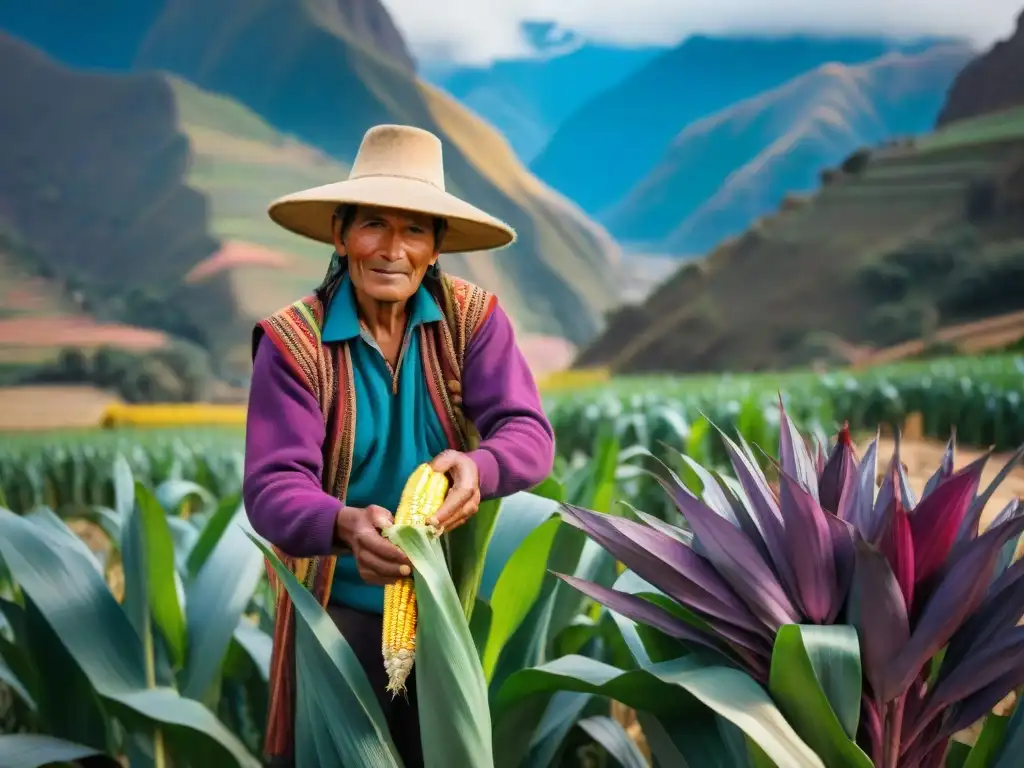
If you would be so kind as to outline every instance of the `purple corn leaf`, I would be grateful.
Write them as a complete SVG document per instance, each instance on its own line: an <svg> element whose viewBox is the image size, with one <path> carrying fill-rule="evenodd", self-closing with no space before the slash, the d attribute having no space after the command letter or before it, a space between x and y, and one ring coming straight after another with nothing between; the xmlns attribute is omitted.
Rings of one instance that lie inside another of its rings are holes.
<svg viewBox="0 0 1024 768"><path fill-rule="evenodd" d="M703 488L701 498L709 507L723 517L739 527L741 522L736 518L733 509L721 487L710 472L689 456L681 452L677 452L681 460L688 465L701 481Z"/></svg>
<svg viewBox="0 0 1024 768"><path fill-rule="evenodd" d="M844 423L843 427L839 433L837 441L826 461L819 472L818 493L821 508L838 515L840 499L847 485L847 478L856 475L856 462L852 441L849 430L848 423Z"/></svg>
<svg viewBox="0 0 1024 768"><path fill-rule="evenodd" d="M952 637L944 657L943 665L955 666L990 640L1017 625L1024 614L1024 558L1017 561L993 582L982 602L971 616Z"/></svg>
<svg viewBox="0 0 1024 768"><path fill-rule="evenodd" d="M799 615L772 570L743 532L716 514L702 502L674 492L675 502L707 552L710 560L719 574L747 604L753 614L773 630L786 623L799 623ZM665 485L668 491L673 494L673 489Z"/></svg>
<svg viewBox="0 0 1024 768"><path fill-rule="evenodd" d="M956 429L954 425L951 430L951 435L947 443L939 466L926 483L925 487L922 493L921 500L928 496L941 482L949 477L953 474L955 462L956 442Z"/></svg>
<svg viewBox="0 0 1024 768"><path fill-rule="evenodd" d="M854 573L855 563L855 555L854 542L855 531L849 523L831 514L826 512L825 519L830 529L836 579L837 599L824 624L833 624L841 610L849 593Z"/></svg>
<svg viewBox="0 0 1024 768"><path fill-rule="evenodd" d="M882 727L879 709L866 690L861 698L861 710L860 729L863 736L857 740L861 741L865 736L867 742L870 746L869 754L877 756L881 754L882 744Z"/></svg>
<svg viewBox="0 0 1024 768"><path fill-rule="evenodd" d="M754 544L764 560L772 566L775 574L779 575L760 529L745 501L745 495L740 485L734 478L717 475L723 487L726 491L726 495L741 529Z"/></svg>
<svg viewBox="0 0 1024 768"><path fill-rule="evenodd" d="M744 453L747 458L752 465L760 470L760 464L753 448L748 443L742 432L737 432L737 437ZM770 459L760 446L758 446L759 452Z"/></svg>
<svg viewBox="0 0 1024 768"><path fill-rule="evenodd" d="M878 491L877 497L873 506L869 517L865 524L863 532L867 541L876 546L895 509L895 503L899 486L898 475L898 468L900 464L898 442Z"/></svg>
<svg viewBox="0 0 1024 768"><path fill-rule="evenodd" d="M864 672L876 700L882 704L895 697L889 693L891 687L887 670L890 660L906 646L910 635L908 615L900 587L884 555L865 541L861 535L855 535L855 554L856 560L851 599L851 614L860 639L861 655Z"/></svg>
<svg viewBox="0 0 1024 768"><path fill-rule="evenodd" d="M832 542L832 534L825 517L827 513L822 510L813 496L795 479L784 472L779 475L781 508L785 522L785 530L792 560L797 577L797 588L796 597L804 613L812 623L820 624L836 613L839 602Z"/></svg>
<svg viewBox="0 0 1024 768"><path fill-rule="evenodd" d="M904 468L902 461L898 461L895 466L898 481L898 485L904 510L909 512L915 509L918 503L918 500L914 491L910 484L909 479ZM900 432L896 431L896 437L897 453L899 450Z"/></svg>
<svg viewBox="0 0 1024 768"><path fill-rule="evenodd" d="M845 489L840 499L838 516L850 522L863 536L865 532L864 527L869 519L874 502L876 485L878 436L873 439L858 466L858 474L855 484L851 490Z"/></svg>
<svg viewBox="0 0 1024 768"><path fill-rule="evenodd" d="M945 563L956 540L958 532L977 490L986 457L983 456L941 482L934 490L922 499L911 518L911 528L914 540L915 566L916 580L925 582Z"/></svg>
<svg viewBox="0 0 1024 768"><path fill-rule="evenodd" d="M1024 514L1024 506L1021 505L1020 499L1014 498L999 512L993 520L990 526L1000 525L1010 519Z"/></svg>
<svg viewBox="0 0 1024 768"><path fill-rule="evenodd" d="M927 698L927 704L920 715L921 719L928 719L957 701L967 697L1006 675L1024 667L1024 627L1012 627L993 639L954 667L946 674L940 674ZM1004 697L1009 691L1003 691Z"/></svg>
<svg viewBox="0 0 1024 768"><path fill-rule="evenodd" d="M747 505L758 528L776 574L783 585L791 592L795 589L796 579L785 543L786 539L778 503L759 467L750 461L724 433L722 437L737 479L743 491Z"/></svg>
<svg viewBox="0 0 1024 768"><path fill-rule="evenodd" d="M819 440L817 436L812 436L813 456L815 470L818 477L823 473L827 462L826 446Z"/></svg>
<svg viewBox="0 0 1024 768"><path fill-rule="evenodd" d="M676 471L663 460L647 449L636 446L639 455L657 465L675 482L686 488L685 484ZM650 476L657 477L653 470L644 467L640 467L641 471ZM663 441L659 441L659 444L666 449L676 450ZM686 492L690 492L688 488Z"/></svg>
<svg viewBox="0 0 1024 768"><path fill-rule="evenodd" d="M652 583L647 582L654 589L659 589L667 598L672 599L688 612L698 619L711 630L713 636L728 641L738 652L744 649L766 663L771 656L771 636L767 633L758 633L741 628L735 623L720 620L714 617L700 613L694 604L687 601L675 599L672 595L662 590ZM630 571L639 581L643 581L635 571ZM631 594L636 594L637 590L627 590Z"/></svg>
<svg viewBox="0 0 1024 768"><path fill-rule="evenodd" d="M913 766L915 768L943 768L949 744L942 734L941 722L933 719L917 732L914 740L908 739L909 729L905 727L901 737L899 765Z"/></svg>
<svg viewBox="0 0 1024 768"><path fill-rule="evenodd" d="M942 735L947 738L955 733L968 727L986 715L1014 689L1024 684L1024 663L1011 670L950 708L945 723L942 727Z"/></svg>
<svg viewBox="0 0 1024 768"><path fill-rule="evenodd" d="M890 699L905 691L922 667L940 648L946 644L967 616L977 608L984 598L998 551L1007 538L1024 530L1024 519L1011 521L998 528L990 529L978 538L969 542L960 556L951 563L924 606L909 641L903 649L891 659L886 671L883 696Z"/></svg>
<svg viewBox="0 0 1024 768"><path fill-rule="evenodd" d="M779 457L782 471L798 481L817 503L818 500L818 481L816 472L805 442L786 412L781 395L779 394L780 428L780 453Z"/></svg>
<svg viewBox="0 0 1024 768"><path fill-rule="evenodd" d="M652 528L621 518L563 505L568 522L581 528L596 542L640 577L686 607L706 615L707 620L717 626L714 619L769 637L773 635L754 616L741 599L722 578L712 565L683 543Z"/></svg>
<svg viewBox="0 0 1024 768"><path fill-rule="evenodd" d="M968 514L960 528L958 540L969 538L977 535L980 519L984 509L996 489L1001 485L1024 456L1024 444L1017 450L999 471L983 492L972 501Z"/></svg>
<svg viewBox="0 0 1024 768"><path fill-rule="evenodd" d="M593 582L562 573L552 572L556 576L585 595L621 615L659 630L673 638L697 644L723 655L728 659L729 654L725 646L716 638L657 605L641 597L612 589Z"/></svg>
<svg viewBox="0 0 1024 768"><path fill-rule="evenodd" d="M620 502L626 505L644 522L656 530L664 534L673 538L687 546L692 546L694 539L692 532L678 527L666 522L655 516L642 511L633 507L625 502Z"/></svg>
<svg viewBox="0 0 1024 768"><path fill-rule="evenodd" d="M1008 540L1003 546L997 560L993 575L993 581L1004 573L1014 560L1019 543L1020 537L1015 537ZM997 525L1004 521L1024 514L1024 510L1017 499L1013 499L996 517L992 525Z"/></svg>
<svg viewBox="0 0 1024 768"><path fill-rule="evenodd" d="M911 610L913 603L915 576L915 553L910 520L898 495L894 502L894 510L879 541L879 547L889 563L900 587L907 609Z"/></svg>

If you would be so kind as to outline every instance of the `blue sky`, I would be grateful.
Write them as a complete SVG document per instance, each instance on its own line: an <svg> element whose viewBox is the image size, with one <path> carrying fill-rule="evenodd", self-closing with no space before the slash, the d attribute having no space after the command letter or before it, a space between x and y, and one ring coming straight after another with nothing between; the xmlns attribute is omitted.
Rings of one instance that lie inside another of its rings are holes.
<svg viewBox="0 0 1024 768"><path fill-rule="evenodd" d="M624 44L671 44L692 33L810 32L856 34L883 33L892 35L953 34L967 36L982 47L1009 35L1024 4L1024 0L784 0L572 0L447 0L443 3L429 3L422 0L383 0L417 56L424 60L445 58L473 64L528 54L530 49L520 33L520 23L532 20L553 21L595 39Z"/></svg>

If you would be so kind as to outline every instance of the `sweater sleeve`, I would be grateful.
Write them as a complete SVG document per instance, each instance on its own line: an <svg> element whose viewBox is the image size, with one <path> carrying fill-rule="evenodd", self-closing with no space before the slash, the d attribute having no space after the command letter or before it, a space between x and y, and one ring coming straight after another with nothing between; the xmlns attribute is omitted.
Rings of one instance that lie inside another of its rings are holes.
<svg viewBox="0 0 1024 768"><path fill-rule="evenodd" d="M501 307L497 304L467 347L464 365L462 393L465 411L481 435L480 446L469 454L478 466L482 499L504 497L536 486L550 474L554 460L554 437L553 430L543 410L539 391L525 358L516 342L511 322Z"/></svg>
<svg viewBox="0 0 1024 768"><path fill-rule="evenodd" d="M304 557L330 554L334 540L335 521L343 505L341 501L322 490L321 475L323 467L322 446L325 435L324 421L315 397L300 381L270 339L264 336L259 343L254 360L247 416L243 498L249 521L259 534L291 556Z"/></svg>

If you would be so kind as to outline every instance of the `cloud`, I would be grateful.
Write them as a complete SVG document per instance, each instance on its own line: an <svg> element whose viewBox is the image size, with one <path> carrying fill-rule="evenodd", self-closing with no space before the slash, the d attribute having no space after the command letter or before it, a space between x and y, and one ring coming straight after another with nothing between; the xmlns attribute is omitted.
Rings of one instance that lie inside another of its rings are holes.
<svg viewBox="0 0 1024 768"><path fill-rule="evenodd" d="M447 0L437 4L418 0L382 0L420 60L454 60L465 63L484 63L494 59L530 55L531 47L520 30L523 21L552 21L594 40L627 45L644 44L672 44L694 33L724 34L797 33L883 34L892 36L947 35L966 36L982 47L1009 35L1022 8L1022 0L857 0L840 4L835 0L598 0Z"/></svg>

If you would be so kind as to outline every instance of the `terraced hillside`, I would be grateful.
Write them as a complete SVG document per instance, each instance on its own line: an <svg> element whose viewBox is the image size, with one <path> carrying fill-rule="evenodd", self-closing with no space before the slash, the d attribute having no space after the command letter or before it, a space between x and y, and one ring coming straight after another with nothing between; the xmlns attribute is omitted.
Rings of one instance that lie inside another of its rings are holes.
<svg viewBox="0 0 1024 768"><path fill-rule="evenodd" d="M812 199L788 201L781 210L717 249L707 259L684 266L641 305L620 310L603 335L577 358L576 366L607 365L616 372L758 369L802 363L828 355L839 342L882 347L927 335L936 328L1024 308L1024 174L1024 107L950 125L911 145L876 150L867 158L851 159L850 172L828 171L825 185Z"/></svg>
<svg viewBox="0 0 1024 768"><path fill-rule="evenodd" d="M177 107L177 126L188 138L192 154L185 181L207 198L210 232L220 243L219 249L184 275L184 291L199 313L219 296L229 295L236 310L228 327L221 326L224 344L217 353L233 372L247 370L249 359L249 333L254 321L309 292L320 280L326 267L329 248L283 230L266 216L266 203L287 191L326 183L346 176L348 167L307 146L276 131L252 111L228 98L209 93L179 78L166 77Z"/></svg>
<svg viewBox="0 0 1024 768"><path fill-rule="evenodd" d="M168 0L166 10L151 27L136 56L135 68L169 71L208 91L222 94L245 106L276 129L345 162L351 162L366 129L377 123L413 124L435 132L443 139L447 188L513 225L519 235L516 245L497 253L445 257L445 267L478 282L500 294L524 332L557 335L579 344L595 336L603 314L615 301L614 269L619 249L597 224L533 177L496 130L450 97L419 79L367 37L359 35L336 10L334 2L285 0Z"/></svg>
<svg viewBox="0 0 1024 768"><path fill-rule="evenodd" d="M578 345L595 336L605 311L614 303L618 248L608 235L576 208L533 178L492 126L416 76L405 45L379 0L338 3L332 0L147 0L147 25L125 11L104 8L104 20L135 41L119 40L120 48L133 49L129 63L106 56L103 30L94 25L72 46L65 35L53 35L42 13L51 3L21 5L2 14L59 61L66 56L78 65L137 73L166 89L167 73L174 75L169 100L180 107L180 127L187 135L186 149L196 155L185 163L190 186L205 193L210 203L210 232L229 243L253 243L301 258L293 281L273 277L269 286L250 269L246 298L309 282L305 256L325 259L324 249L274 230L266 219L266 204L278 193L342 178L366 129L381 122L411 123L435 131L444 141L448 188L512 224L520 237L514 246L498 253L444 257L444 267L496 291L523 333L560 337ZM220 333L234 333L235 322L218 322ZM117 114L108 111L106 119L117 122ZM59 102L63 95L42 94Z"/></svg>

